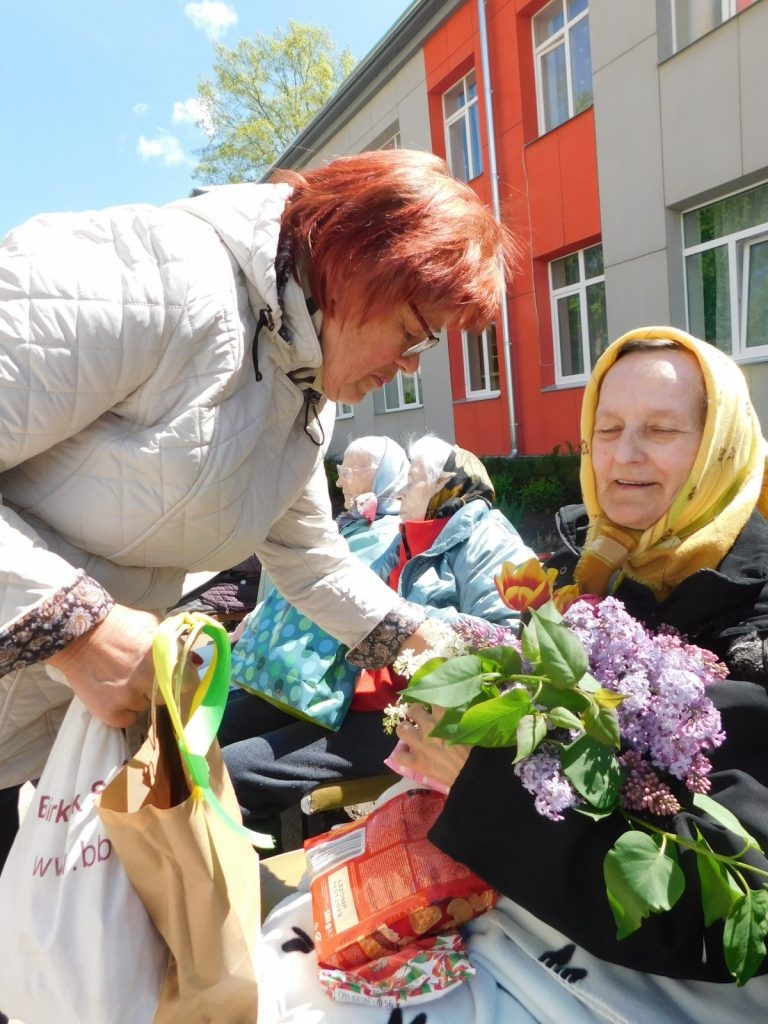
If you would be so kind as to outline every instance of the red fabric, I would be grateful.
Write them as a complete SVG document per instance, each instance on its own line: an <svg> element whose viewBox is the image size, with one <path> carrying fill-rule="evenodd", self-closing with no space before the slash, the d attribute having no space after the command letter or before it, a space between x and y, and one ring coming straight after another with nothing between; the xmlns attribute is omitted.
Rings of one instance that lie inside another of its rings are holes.
<svg viewBox="0 0 768 1024"><path fill-rule="evenodd" d="M375 670L363 670L359 676L350 710L364 712L377 711L382 712L387 705L395 703L399 691L403 689L407 683L406 678L393 671L390 666ZM401 525L401 540L398 563L391 572L388 579L388 584L392 589L397 590L401 573L407 561L414 556L430 549L449 520L445 519L408 521Z"/></svg>

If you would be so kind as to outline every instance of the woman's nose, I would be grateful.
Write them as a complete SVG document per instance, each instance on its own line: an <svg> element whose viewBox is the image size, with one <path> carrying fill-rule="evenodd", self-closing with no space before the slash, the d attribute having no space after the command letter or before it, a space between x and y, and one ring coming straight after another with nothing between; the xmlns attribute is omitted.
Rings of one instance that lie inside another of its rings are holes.
<svg viewBox="0 0 768 1024"><path fill-rule="evenodd" d="M399 369L407 373L414 373L418 370L420 363L420 356L417 354L409 356L401 354L395 361L395 362Z"/></svg>
<svg viewBox="0 0 768 1024"><path fill-rule="evenodd" d="M631 462L640 461L644 456L644 450L638 433L632 430L624 429L621 434L616 445L614 453L616 459L621 462Z"/></svg>

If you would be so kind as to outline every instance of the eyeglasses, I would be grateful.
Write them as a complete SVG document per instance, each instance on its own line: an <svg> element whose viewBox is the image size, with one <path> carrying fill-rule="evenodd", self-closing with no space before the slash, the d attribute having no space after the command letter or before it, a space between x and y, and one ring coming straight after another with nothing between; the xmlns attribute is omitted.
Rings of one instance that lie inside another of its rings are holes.
<svg viewBox="0 0 768 1024"><path fill-rule="evenodd" d="M337 472L337 478L347 480L357 473L365 471L371 467L359 466L348 467L348 466L340 465Z"/></svg>
<svg viewBox="0 0 768 1024"><path fill-rule="evenodd" d="M439 343L439 338L433 334L429 326L417 307L413 303L409 303L409 307L419 324L426 334L425 339L407 348L401 355L407 357L409 356L420 355L429 350Z"/></svg>

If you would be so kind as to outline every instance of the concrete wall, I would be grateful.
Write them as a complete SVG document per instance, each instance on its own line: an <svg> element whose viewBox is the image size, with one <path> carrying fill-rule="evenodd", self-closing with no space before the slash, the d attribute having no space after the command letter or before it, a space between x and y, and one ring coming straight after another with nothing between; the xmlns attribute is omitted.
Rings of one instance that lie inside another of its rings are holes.
<svg viewBox="0 0 768 1024"><path fill-rule="evenodd" d="M691 207L768 179L768 108L765 102L765 55L768 50L768 3L758 3L672 56L666 0L590 0L590 15L597 152L609 327L611 338L641 324L666 323L687 327L683 272L681 212ZM744 364L761 421L768 427L768 364Z"/></svg>

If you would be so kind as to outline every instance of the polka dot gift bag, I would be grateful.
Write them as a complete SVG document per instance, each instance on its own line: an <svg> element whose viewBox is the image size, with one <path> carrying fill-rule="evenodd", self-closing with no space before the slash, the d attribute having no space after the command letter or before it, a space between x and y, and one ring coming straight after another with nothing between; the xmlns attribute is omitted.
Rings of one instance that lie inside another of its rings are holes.
<svg viewBox="0 0 768 1024"><path fill-rule="evenodd" d="M272 590L264 601L251 615L241 636L232 650L232 683L259 696L289 713L335 731L339 728L350 705L359 671L346 661L347 648L322 630L283 598L276 590Z"/></svg>

